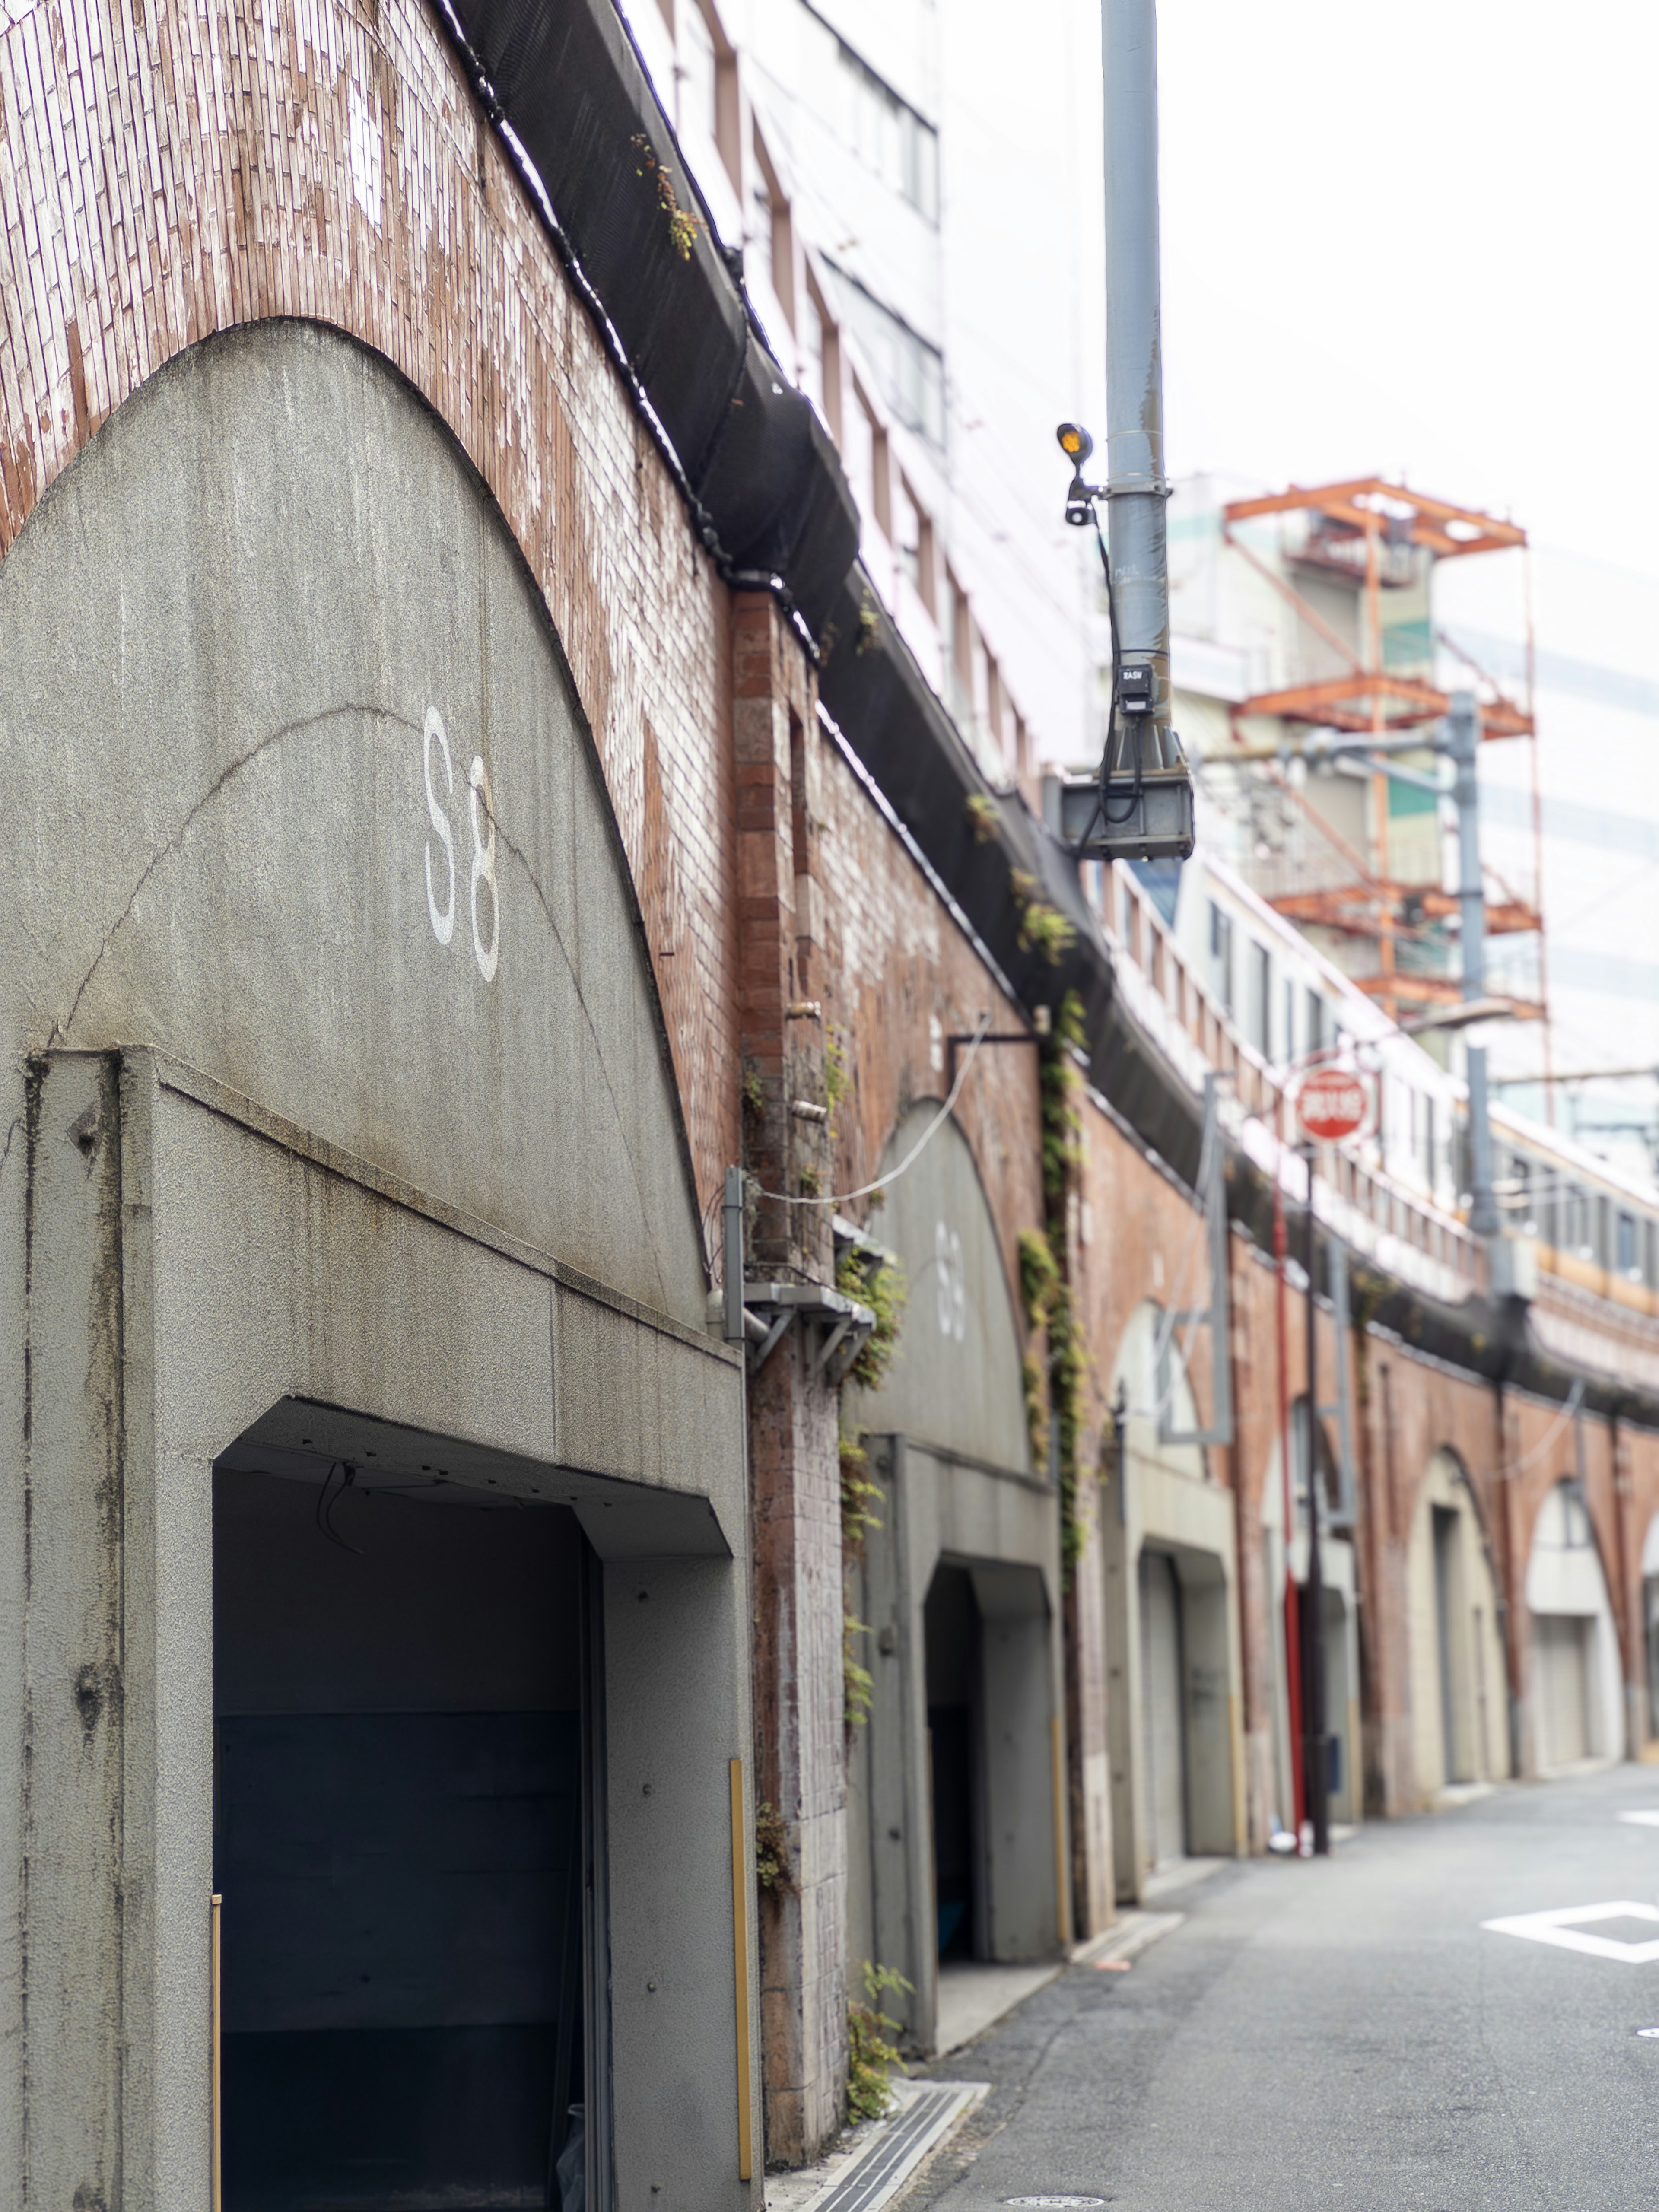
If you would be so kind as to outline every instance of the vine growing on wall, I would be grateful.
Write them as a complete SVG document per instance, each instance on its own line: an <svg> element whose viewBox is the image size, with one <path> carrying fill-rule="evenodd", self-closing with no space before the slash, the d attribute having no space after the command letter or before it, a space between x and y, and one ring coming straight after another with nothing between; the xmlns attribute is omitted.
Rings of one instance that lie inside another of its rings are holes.
<svg viewBox="0 0 1659 2212"><path fill-rule="evenodd" d="M1062 1559L1067 1579L1082 1552L1085 1533L1079 1499L1083 1397L1088 1367L1086 1346L1067 1275L1067 1211L1082 1163L1077 1055L1086 1043L1082 1006L1074 993L1066 994L1040 1048L1042 1165L1045 1219L1043 1231L1026 1230L1019 1238L1021 1288L1029 1329L1045 1334L1048 1420L1034 1416L1034 1360L1026 1360L1027 1411L1038 1464L1051 1456L1057 1473L1061 1506Z"/></svg>

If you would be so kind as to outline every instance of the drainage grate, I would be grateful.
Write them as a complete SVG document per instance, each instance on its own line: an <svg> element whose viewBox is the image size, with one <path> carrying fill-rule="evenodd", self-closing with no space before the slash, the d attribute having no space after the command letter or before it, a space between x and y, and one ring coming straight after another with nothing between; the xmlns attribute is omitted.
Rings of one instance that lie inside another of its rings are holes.
<svg viewBox="0 0 1659 2212"><path fill-rule="evenodd" d="M937 2142L970 2094L957 2084L920 2087L868 2155L813 2207L813 2212L878 2212Z"/></svg>

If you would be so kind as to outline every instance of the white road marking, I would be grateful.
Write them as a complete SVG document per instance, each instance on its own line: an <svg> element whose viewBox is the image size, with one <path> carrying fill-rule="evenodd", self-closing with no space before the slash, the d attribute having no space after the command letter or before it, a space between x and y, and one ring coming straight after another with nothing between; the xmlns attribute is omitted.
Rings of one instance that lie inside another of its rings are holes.
<svg viewBox="0 0 1659 2212"><path fill-rule="evenodd" d="M1495 1918L1480 1923L1484 1929L1513 1936L1635 1966L1659 1960L1659 1937L1647 1942L1633 1943L1582 1932L1583 1924L1612 1919L1637 1919L1659 1923L1659 1907L1649 1903L1623 1900Z"/></svg>
<svg viewBox="0 0 1659 2212"><path fill-rule="evenodd" d="M1635 1825L1654 1827L1659 1827L1659 1809L1639 1809L1624 1811L1618 1816L1622 1821Z"/></svg>

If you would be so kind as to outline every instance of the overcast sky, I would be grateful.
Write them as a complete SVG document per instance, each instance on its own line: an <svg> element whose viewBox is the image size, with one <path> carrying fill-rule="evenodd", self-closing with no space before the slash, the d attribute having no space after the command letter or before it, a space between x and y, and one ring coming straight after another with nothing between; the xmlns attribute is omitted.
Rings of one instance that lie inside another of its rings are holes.
<svg viewBox="0 0 1659 2212"><path fill-rule="evenodd" d="M1419 488L1516 516L1534 539L1659 578L1659 0L1159 0L1166 392L1172 470L1221 469L1274 483L1405 470Z"/></svg>

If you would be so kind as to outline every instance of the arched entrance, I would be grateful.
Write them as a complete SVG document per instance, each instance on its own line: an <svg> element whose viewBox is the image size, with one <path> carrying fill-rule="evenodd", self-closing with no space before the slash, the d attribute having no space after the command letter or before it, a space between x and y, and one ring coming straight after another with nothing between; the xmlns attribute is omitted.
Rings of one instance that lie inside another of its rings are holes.
<svg viewBox="0 0 1659 2212"><path fill-rule="evenodd" d="M1619 1644L1592 1523L1578 1484L1565 1477L1549 1491L1539 1510L1527 1570L1525 1595L1529 1619L1528 1697L1534 1767L1540 1775L1563 1771L1586 1761L1618 1758L1625 1750Z"/></svg>
<svg viewBox="0 0 1659 2212"><path fill-rule="evenodd" d="M1497 1586L1480 1516L1462 1464L1453 1452L1442 1449L1431 1457L1413 1518L1407 1565L1413 1737L1419 1799L1428 1805L1447 1787L1482 1784L1510 1775L1506 1668Z"/></svg>
<svg viewBox="0 0 1659 2212"><path fill-rule="evenodd" d="M1109 1703L1115 1871L1119 1898L1138 1902L1150 1881L1175 1871L1186 1857L1231 1854L1243 1848L1242 1760L1239 1741L1234 1514L1232 1494L1210 1480L1202 1447L1160 1439L1160 1425L1177 1435L1199 1427L1193 1395L1158 1307L1147 1303L1133 1316L1121 1343L1110 1386L1122 1388L1127 1411L1120 1455L1121 1477L1103 1512L1102 1533L1112 1696Z"/></svg>
<svg viewBox="0 0 1659 2212"><path fill-rule="evenodd" d="M847 1419L866 1433L868 1469L883 1492L855 1570L873 1680L868 1725L854 1730L849 1762L851 1957L897 1968L915 1988L887 2002L920 2051L934 2048L945 1982L959 1964L1031 1961L1053 1956L1069 1930L1065 1872L1063 1700L1057 1621L1060 1591L1059 1494L1030 1447L1015 1310L996 1231L969 1144L948 1121L890 1192L873 1231L902 1263L910 1294L892 1368L876 1394L848 1394ZM939 1110L923 1100L898 1124L886 1163L903 1158Z"/></svg>
<svg viewBox="0 0 1659 2212"><path fill-rule="evenodd" d="M1363 1818L1364 1793L1359 1710L1358 1588L1354 1547L1344 1527L1335 1526L1343 1493L1337 1459L1327 1425L1322 1420L1316 1437L1322 1510L1321 1565L1329 1819L1350 1826ZM1291 1828L1295 1800L1286 1658L1285 1592L1287 1567L1301 1594L1306 1586L1308 1564L1307 1401L1304 1396L1291 1407L1296 1527L1287 1560L1284 1536L1283 1453L1277 1441L1269 1459L1261 1505L1264 1580L1270 1599L1273 1685L1273 1816L1284 1830Z"/></svg>
<svg viewBox="0 0 1659 2212"><path fill-rule="evenodd" d="M284 321L215 340L173 362L105 423L0 562L3 853L15 896L0 978L16 1125L35 1132L0 1201L0 1268L32 1415L3 1401L38 1530L27 1599L0 1626L6 1722L37 1741L26 1935L37 1987L0 2103L31 2108L36 2186L49 2200L205 2204L212 2136L210 1895L222 1887L227 2208L330 2203L643 2202L669 2172L697 2203L738 2209L739 2115L757 2112L756 1996L735 1975L733 1764L742 1870L750 1723L741 1365L707 1330L702 1237L660 1014L609 799L559 645L497 510L447 431L386 364L333 333Z"/></svg>

